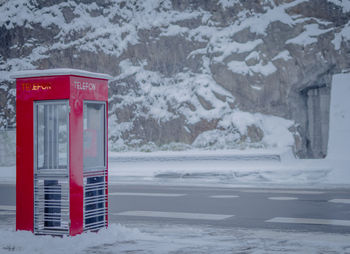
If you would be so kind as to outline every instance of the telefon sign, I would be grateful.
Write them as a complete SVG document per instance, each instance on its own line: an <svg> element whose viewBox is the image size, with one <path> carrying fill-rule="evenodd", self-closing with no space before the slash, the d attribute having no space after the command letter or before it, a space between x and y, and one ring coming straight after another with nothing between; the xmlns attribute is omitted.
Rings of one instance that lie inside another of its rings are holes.
<svg viewBox="0 0 350 254"><path fill-rule="evenodd" d="M53 89L52 88L52 87L50 83L23 83L22 85L22 89L25 91L37 91L42 90L44 91Z"/></svg>
<svg viewBox="0 0 350 254"><path fill-rule="evenodd" d="M75 88L79 90L84 90L95 91L96 89L96 85L94 83L84 82L75 81L74 84Z"/></svg>

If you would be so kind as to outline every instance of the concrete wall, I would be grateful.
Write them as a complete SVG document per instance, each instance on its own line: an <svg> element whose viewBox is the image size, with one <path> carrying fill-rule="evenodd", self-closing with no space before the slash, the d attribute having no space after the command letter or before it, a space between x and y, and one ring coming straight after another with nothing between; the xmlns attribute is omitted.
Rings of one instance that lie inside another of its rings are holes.
<svg viewBox="0 0 350 254"><path fill-rule="evenodd" d="M307 93L307 148L308 156L312 158L324 158L327 154L328 135L329 127L329 119L330 97L330 88L325 86L321 87L316 87L308 90Z"/></svg>
<svg viewBox="0 0 350 254"><path fill-rule="evenodd" d="M0 130L0 166L11 166L15 165L16 161L16 131L14 130Z"/></svg>
<svg viewBox="0 0 350 254"><path fill-rule="evenodd" d="M330 125L329 138L328 153L327 158L336 159L349 159L350 129L350 72L345 74L333 75L331 96L330 119Z"/></svg>

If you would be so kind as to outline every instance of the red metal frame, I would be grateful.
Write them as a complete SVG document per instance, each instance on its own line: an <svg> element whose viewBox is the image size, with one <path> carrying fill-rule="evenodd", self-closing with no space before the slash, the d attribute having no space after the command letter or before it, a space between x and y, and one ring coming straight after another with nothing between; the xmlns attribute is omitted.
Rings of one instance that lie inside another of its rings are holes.
<svg viewBox="0 0 350 254"><path fill-rule="evenodd" d="M34 133L33 105L34 101L45 100L69 100L70 109L69 120L69 167L70 189L70 235L75 235L83 232L83 120L83 100L102 101L106 103L106 121L108 121L108 79L94 77L94 75L73 75L72 69L67 75L54 75L42 76L28 75L31 77L23 77L14 75L17 89L16 106L17 120L16 118L17 129L16 136L17 140L16 147L17 152L16 159L16 230L26 230L34 232L34 224L33 220L34 214ZM108 173L108 159L105 164ZM106 185L108 182L108 174L106 174ZM105 206L108 207L108 199ZM108 155L108 144L106 152ZM108 213L106 220L108 224Z"/></svg>

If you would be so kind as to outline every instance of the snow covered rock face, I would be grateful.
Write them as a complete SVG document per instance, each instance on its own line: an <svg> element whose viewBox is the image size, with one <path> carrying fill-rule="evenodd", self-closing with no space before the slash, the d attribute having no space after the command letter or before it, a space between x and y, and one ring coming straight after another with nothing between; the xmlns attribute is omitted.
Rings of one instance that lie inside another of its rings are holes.
<svg viewBox="0 0 350 254"><path fill-rule="evenodd" d="M348 0L276 0L250 1L226 0L211 1L147 0L86 1L2 0L0 4L0 107L0 128L15 125L14 82L9 80L10 72L19 70L69 67L110 74L116 78L110 83L109 128L110 147L115 150L139 149L144 150L164 149L209 148L286 147L293 145L298 156L321 157L326 154L330 85L332 74L348 69L350 64L350 5Z"/></svg>

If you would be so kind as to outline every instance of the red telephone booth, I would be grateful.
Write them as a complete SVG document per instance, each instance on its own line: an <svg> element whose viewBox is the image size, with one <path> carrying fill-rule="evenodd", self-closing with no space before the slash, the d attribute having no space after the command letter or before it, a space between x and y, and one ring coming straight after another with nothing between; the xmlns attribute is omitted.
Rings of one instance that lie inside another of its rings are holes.
<svg viewBox="0 0 350 254"><path fill-rule="evenodd" d="M108 75L70 69L53 69L38 71L25 71L14 74L11 78L16 78L17 95L16 102L17 125L16 162L16 230L30 230L36 234L75 235L88 230L95 230L108 226L108 167L107 154L108 150L107 135L108 89Z"/></svg>

